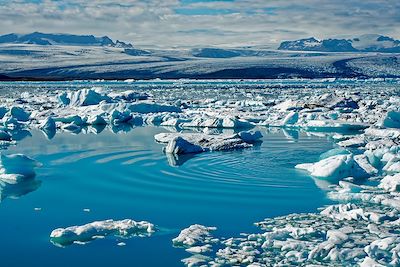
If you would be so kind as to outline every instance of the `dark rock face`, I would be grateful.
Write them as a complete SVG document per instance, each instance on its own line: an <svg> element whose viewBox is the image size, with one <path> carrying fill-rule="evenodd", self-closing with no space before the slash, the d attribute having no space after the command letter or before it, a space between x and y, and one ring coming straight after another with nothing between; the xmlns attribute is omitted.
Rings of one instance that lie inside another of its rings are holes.
<svg viewBox="0 0 400 267"><path fill-rule="evenodd" d="M92 35L83 35L61 34L51 34L36 32L28 34L22 35L13 34L15 33L0 36L0 44L5 43L29 44L44 45L70 45L93 46L109 46L116 47L125 46L122 48L133 48L132 44L129 44L118 41L115 43L107 36L100 37L96 37Z"/></svg>

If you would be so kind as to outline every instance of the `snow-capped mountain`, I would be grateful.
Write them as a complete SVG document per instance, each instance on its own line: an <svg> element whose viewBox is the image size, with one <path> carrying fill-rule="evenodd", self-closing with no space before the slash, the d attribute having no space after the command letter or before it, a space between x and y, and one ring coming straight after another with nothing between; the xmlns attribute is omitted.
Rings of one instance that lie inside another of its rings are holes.
<svg viewBox="0 0 400 267"><path fill-rule="evenodd" d="M400 53L400 41L394 39L390 37L374 34L367 34L356 38L350 39L332 39L318 40L313 37L309 38L292 41L286 41L282 42L278 49L280 50L303 51L310 51L333 52L375 52L396 53Z"/></svg>
<svg viewBox="0 0 400 267"><path fill-rule="evenodd" d="M279 50L303 51L313 51L334 52L352 52L356 50L352 45L350 41L343 39L336 39L318 40L313 37L309 38L292 41L286 41L282 42L278 49Z"/></svg>
<svg viewBox="0 0 400 267"><path fill-rule="evenodd" d="M366 34L368 35L363 35L358 38L353 38L352 43L353 47L360 51L373 52L390 52L395 53L400 52L400 41L394 39L390 37L374 34Z"/></svg>
<svg viewBox="0 0 400 267"><path fill-rule="evenodd" d="M61 34L51 34L36 32L28 34L17 34L13 33L0 36L0 44L25 44L48 45L67 45L90 46L107 46L123 48L133 48L132 44L126 43L119 41L114 42L110 38L106 36L100 37L96 37L92 35L83 35Z"/></svg>

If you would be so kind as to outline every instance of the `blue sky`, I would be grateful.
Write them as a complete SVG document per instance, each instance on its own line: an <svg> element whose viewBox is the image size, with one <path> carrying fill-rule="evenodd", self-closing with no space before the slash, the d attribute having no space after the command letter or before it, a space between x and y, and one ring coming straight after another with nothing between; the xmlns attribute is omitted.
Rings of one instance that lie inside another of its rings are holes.
<svg viewBox="0 0 400 267"><path fill-rule="evenodd" d="M379 0L306 0L302 1L290 0L171 0L148 0L144 1L134 0L117 1L103 0L0 0L0 34L13 32L26 33L35 31L83 34L107 35L114 39L129 41L140 46L177 47L204 46L276 46L280 41L314 36L318 38L355 36L367 33L377 33L400 38L400 1L389 0L385 1Z"/></svg>

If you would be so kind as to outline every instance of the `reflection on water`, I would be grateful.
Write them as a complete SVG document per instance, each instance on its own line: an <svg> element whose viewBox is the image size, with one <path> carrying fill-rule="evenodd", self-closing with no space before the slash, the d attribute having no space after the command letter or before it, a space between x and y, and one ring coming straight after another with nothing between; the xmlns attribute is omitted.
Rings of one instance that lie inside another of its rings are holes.
<svg viewBox="0 0 400 267"><path fill-rule="evenodd" d="M168 153L166 153L166 155L168 162L170 166L180 166L184 164L187 161L193 158L197 154L187 154L179 155Z"/></svg>
<svg viewBox="0 0 400 267"><path fill-rule="evenodd" d="M20 198L20 197L32 192L38 189L40 186L42 182L33 178L17 183L13 183L12 181L2 180L0 180L0 202L7 198L16 199Z"/></svg>

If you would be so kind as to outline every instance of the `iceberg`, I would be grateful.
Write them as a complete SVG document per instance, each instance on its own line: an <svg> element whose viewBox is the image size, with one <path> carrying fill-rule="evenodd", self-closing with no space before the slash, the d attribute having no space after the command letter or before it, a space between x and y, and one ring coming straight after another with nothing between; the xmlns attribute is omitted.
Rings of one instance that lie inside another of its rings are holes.
<svg viewBox="0 0 400 267"><path fill-rule="evenodd" d="M15 106L13 106L10 110L9 112L12 118L16 119L18 121L23 122L27 122L30 118L30 113L25 111L23 108Z"/></svg>
<svg viewBox="0 0 400 267"><path fill-rule="evenodd" d="M82 243L91 241L101 236L116 235L125 238L136 237L134 236L143 237L151 236L156 230L155 226L153 224L146 221L136 221L129 219L119 220L116 221L109 219L110 220L98 221L79 226L73 226L65 228L59 228L52 231L50 235L51 241L54 245L65 246L75 243Z"/></svg>
<svg viewBox="0 0 400 267"><path fill-rule="evenodd" d="M52 139L55 136L56 132L56 124L53 118L49 117L48 118L41 122L40 126L39 127L45 134L48 138L48 139Z"/></svg>
<svg viewBox="0 0 400 267"><path fill-rule="evenodd" d="M330 180L335 181L340 180L347 177L362 178L366 178L370 176L357 162L352 154L346 154L344 155L339 155L333 156L323 159L317 163L305 164L299 164L295 166L298 169L303 169L308 171L312 176L316 177Z"/></svg>
<svg viewBox="0 0 400 267"><path fill-rule="evenodd" d="M101 95L101 94L92 89L80 89L82 90L75 91L67 94L66 98L67 97L69 101L64 100L62 101L64 104L67 103L72 106L85 106L96 105L103 101L107 102L107 103L111 102L111 98L105 95Z"/></svg>
<svg viewBox="0 0 400 267"><path fill-rule="evenodd" d="M400 112L398 111L397 111L392 110L388 111L382 121L381 126L389 128L400 128Z"/></svg>
<svg viewBox="0 0 400 267"><path fill-rule="evenodd" d="M247 148L254 146L251 144L262 137L261 133L256 131L257 132L242 132L239 134L228 135L230 134L222 134L216 135L201 133L162 133L155 135L155 140L160 143L167 143L166 153L184 154L187 153L198 153L206 151L217 151L239 149Z"/></svg>

